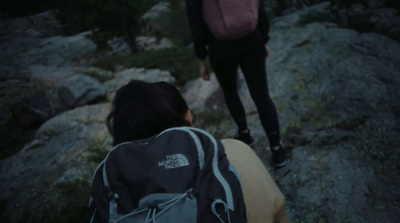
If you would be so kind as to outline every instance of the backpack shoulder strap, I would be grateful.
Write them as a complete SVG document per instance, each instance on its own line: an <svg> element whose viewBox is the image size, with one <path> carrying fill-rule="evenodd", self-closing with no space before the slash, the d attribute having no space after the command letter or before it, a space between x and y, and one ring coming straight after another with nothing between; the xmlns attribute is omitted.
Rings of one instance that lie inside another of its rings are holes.
<svg viewBox="0 0 400 223"><path fill-rule="evenodd" d="M233 194L231 188L229 184L222 174L219 168L219 148L218 144L216 140L212 135L205 131L201 129L195 128L190 128L191 131L199 133L207 138L211 141L212 157L211 156L212 162L211 161L212 166L212 170L214 174L214 175L219 182L223 188L225 192L226 202L227 207L231 210L234 211L235 207L234 208Z"/></svg>

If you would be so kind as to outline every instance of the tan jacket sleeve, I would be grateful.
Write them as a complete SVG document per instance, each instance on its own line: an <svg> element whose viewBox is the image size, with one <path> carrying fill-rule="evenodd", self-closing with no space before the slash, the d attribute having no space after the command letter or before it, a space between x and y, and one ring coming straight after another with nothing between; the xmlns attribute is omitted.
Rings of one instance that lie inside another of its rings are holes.
<svg viewBox="0 0 400 223"><path fill-rule="evenodd" d="M250 147L240 141L232 139L223 139L221 141L225 148L225 151L229 161L234 165L241 179L242 183L244 197L247 213L248 223L289 223L289 221L286 210L286 205L284 196L277 186L260 159Z"/></svg>

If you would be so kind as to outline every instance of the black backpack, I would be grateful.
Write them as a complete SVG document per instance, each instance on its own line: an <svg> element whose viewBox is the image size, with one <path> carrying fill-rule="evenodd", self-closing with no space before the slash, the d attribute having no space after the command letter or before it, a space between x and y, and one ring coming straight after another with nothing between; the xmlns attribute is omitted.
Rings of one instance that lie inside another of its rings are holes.
<svg viewBox="0 0 400 223"><path fill-rule="evenodd" d="M182 223L209 223L218 222L242 223L247 222L245 206L239 176L231 163L227 159L222 144L205 131L200 129L188 127L180 127L168 129L158 135L142 140L122 143L113 148L97 169L92 180L92 191L89 203L89 214L90 222L124 222L129 223L133 222Z"/></svg>

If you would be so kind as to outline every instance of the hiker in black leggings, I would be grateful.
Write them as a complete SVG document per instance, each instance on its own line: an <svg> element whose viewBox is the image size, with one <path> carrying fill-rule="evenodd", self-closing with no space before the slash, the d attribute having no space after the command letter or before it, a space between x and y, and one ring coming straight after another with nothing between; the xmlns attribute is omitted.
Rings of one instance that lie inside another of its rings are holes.
<svg viewBox="0 0 400 223"><path fill-rule="evenodd" d="M210 31L203 19L202 12L202 0L186 0L187 14L193 39L196 56L200 62L200 75L205 80L209 80L209 72L205 64L205 60L208 54L213 69L224 94L225 100L228 108L238 128L238 133L233 137L253 146L254 142L247 125L245 109L238 94L237 83L237 76L238 68L241 68L252 98L257 108L262 126L269 140L275 166L280 167L285 165L286 153L285 149L280 141L280 133L277 112L274 104L269 95L265 61L269 54L269 49L266 45L269 39L269 22L263 6L262 1L260 1L258 21L257 28L250 34L242 39L231 41L217 40Z"/></svg>

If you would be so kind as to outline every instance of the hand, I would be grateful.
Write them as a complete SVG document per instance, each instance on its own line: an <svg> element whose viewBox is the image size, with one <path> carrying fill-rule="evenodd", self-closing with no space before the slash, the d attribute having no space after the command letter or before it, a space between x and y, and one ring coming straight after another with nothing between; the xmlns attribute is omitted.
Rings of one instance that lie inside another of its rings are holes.
<svg viewBox="0 0 400 223"><path fill-rule="evenodd" d="M269 59L270 55L270 50L268 45L265 45L266 53L266 59Z"/></svg>
<svg viewBox="0 0 400 223"><path fill-rule="evenodd" d="M210 74L205 62L205 60L199 60L200 64L200 76L203 80L208 81L210 80Z"/></svg>

